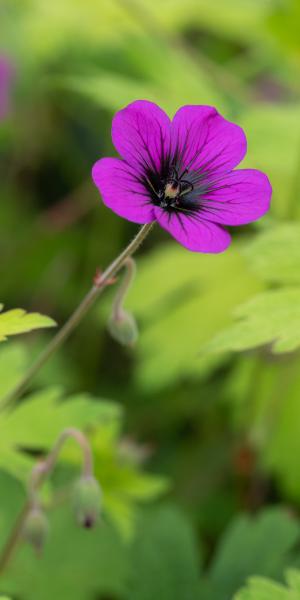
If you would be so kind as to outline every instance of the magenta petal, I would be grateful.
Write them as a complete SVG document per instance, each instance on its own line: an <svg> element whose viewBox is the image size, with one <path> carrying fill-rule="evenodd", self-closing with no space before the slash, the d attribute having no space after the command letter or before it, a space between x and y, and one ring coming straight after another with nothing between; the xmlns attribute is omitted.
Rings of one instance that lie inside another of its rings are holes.
<svg viewBox="0 0 300 600"><path fill-rule="evenodd" d="M170 118L156 104L144 100L140 100L132 103L115 115L112 125L112 137L115 148L119 153L130 165L135 167L139 173L143 173L145 169L160 170L161 166L169 152L170 146Z"/></svg>
<svg viewBox="0 0 300 600"><path fill-rule="evenodd" d="M215 108L208 106L182 106L175 115L172 124L171 135L173 152L176 152L183 169L196 170L201 169L202 174L214 172L225 172L231 170L240 163L246 154L247 142L243 130L238 126L228 121L218 114Z"/></svg>
<svg viewBox="0 0 300 600"><path fill-rule="evenodd" d="M167 213L159 208L155 208L155 215L159 224L165 229L179 242L188 249L195 252L210 253L216 253L223 252L229 246L231 239L230 234L220 226L205 220L201 220L198 215L190 216L184 216L179 213Z"/></svg>
<svg viewBox="0 0 300 600"><path fill-rule="evenodd" d="M102 196L103 202L107 206L120 216L134 222L142 224L152 222L155 218L154 211L149 198L147 191L144 187L138 180L135 170L128 165L122 160L114 158L103 158L96 162L92 171L92 177Z"/></svg>
<svg viewBox="0 0 300 600"><path fill-rule="evenodd" d="M212 185L214 189L201 199L201 216L216 223L233 226L246 224L258 219L269 210L272 192L271 186L267 176L263 173L257 170L246 169L234 171L228 174L220 176L219 180Z"/></svg>

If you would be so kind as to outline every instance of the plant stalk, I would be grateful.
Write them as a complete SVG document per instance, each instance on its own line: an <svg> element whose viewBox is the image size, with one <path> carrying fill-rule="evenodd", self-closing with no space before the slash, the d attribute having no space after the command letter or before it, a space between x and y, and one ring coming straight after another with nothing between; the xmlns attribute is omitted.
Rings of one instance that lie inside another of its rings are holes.
<svg viewBox="0 0 300 600"><path fill-rule="evenodd" d="M94 280L94 284L82 301L67 321L50 342L14 389L7 394L3 399L1 403L1 408L6 408L17 400L27 389L32 380L38 372L69 336L81 321L101 294L103 290L110 281L120 270L123 266L127 258L133 255L148 234L154 223L150 223L142 226L137 234L134 238L118 257L109 265L105 271Z"/></svg>

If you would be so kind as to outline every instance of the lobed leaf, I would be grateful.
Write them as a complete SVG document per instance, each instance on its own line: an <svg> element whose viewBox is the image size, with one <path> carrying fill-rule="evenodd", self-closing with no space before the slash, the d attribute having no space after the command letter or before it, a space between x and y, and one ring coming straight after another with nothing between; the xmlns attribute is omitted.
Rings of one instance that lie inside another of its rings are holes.
<svg viewBox="0 0 300 600"><path fill-rule="evenodd" d="M0 314L0 342L5 341L10 336L28 332L36 329L53 327L57 324L50 318L37 313L27 313L22 309L14 309ZM0 312L3 308L3 305L0 305Z"/></svg>
<svg viewBox="0 0 300 600"><path fill-rule="evenodd" d="M244 253L249 262L249 266L253 269L258 276L268 283L285 285L294 284L300 284L300 246L299 242L300 236L300 225L296 223L286 223L288 224L275 225L257 235L253 241L246 247Z"/></svg>
<svg viewBox="0 0 300 600"><path fill-rule="evenodd" d="M157 597L161 600L188 600L195 597L199 581L198 568L198 554L196 541L186 517L171 505L163 508L154 509L149 512L143 511L140 516L137 539L133 542L126 544L104 518L98 527L88 532L76 526L69 506L57 506L54 510L49 512L50 535L38 563L35 555L27 545L21 544L13 560L1 578L1 588L7 593L25 600L52 600L57 597L66 600L91 600L97 597L108 597L132 600L149 600ZM24 497L21 489L11 477L0 471L0 486L3 493L0 508L0 542L3 543L14 521L16 508L20 510Z"/></svg>
<svg viewBox="0 0 300 600"><path fill-rule="evenodd" d="M54 387L34 394L19 405L13 410L6 410L0 413L0 466L8 471L13 473L22 480L26 478L34 460L29 454L23 452L27 450L46 451L54 442L63 429L67 427L76 427L82 429L106 424L120 417L120 410L118 406L107 401L94 399L87 394L78 394L67 399L63 398L62 391Z"/></svg>
<svg viewBox="0 0 300 600"><path fill-rule="evenodd" d="M195 600L200 597L199 562L197 544L194 534L185 516L172 507L165 506L160 508L145 516L140 526L140 532L132 551L132 558L135 568L129 581L128 592L125 596L126 600L152 600L156 598L160 600Z"/></svg>
<svg viewBox="0 0 300 600"><path fill-rule="evenodd" d="M234 308L257 292L262 289L262 284L248 269L246 259L234 248L219 256L191 254L173 243L157 249L144 259L139 261L139 275L128 299L128 306L141 322L140 328L141 336L137 346L138 358L137 378L139 384L148 389L160 388L185 376L198 376L210 370L218 361L218 357L200 352L219 330L231 322L231 315Z"/></svg>
<svg viewBox="0 0 300 600"><path fill-rule="evenodd" d="M300 571L296 570L290 570L286 572L287 586L280 584L264 578L254 577L249 580L245 588L241 590L234 596L234 600L300 600Z"/></svg>
<svg viewBox="0 0 300 600"><path fill-rule="evenodd" d="M239 320L229 328L216 335L212 342L207 346L207 350L212 352L241 351L268 344L272 344L273 353L293 352L300 346L300 288L286 288L281 290L271 290L256 296L246 303L238 307L235 311L235 315Z"/></svg>
<svg viewBox="0 0 300 600"><path fill-rule="evenodd" d="M300 532L299 525L296 520L290 517L287 513L280 509L270 508L263 511L256 516L238 516L229 527L222 539L211 567L206 577L205 600L230 600L235 592L245 581L251 575L258 574L263 576L278 577L291 560L291 552L298 541Z"/></svg>

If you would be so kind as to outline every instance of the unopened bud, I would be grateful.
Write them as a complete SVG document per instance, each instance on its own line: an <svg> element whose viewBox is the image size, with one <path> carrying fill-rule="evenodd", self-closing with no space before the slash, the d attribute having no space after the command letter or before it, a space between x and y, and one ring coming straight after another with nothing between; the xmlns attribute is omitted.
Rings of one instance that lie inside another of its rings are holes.
<svg viewBox="0 0 300 600"><path fill-rule="evenodd" d="M100 514L102 494L100 486L96 479L92 476L82 476L80 480L76 483L73 494L73 506L77 522L82 526L86 528L92 528L98 519Z"/></svg>
<svg viewBox="0 0 300 600"><path fill-rule="evenodd" d="M112 315L109 320L108 324L108 328L110 333L113 338L121 344L125 346L133 346L136 342L138 338L138 330L136 322L133 316L129 313L123 310L119 315Z"/></svg>
<svg viewBox="0 0 300 600"><path fill-rule="evenodd" d="M23 529L23 536L25 540L33 546L37 553L41 552L44 546L48 533L49 529L49 525L47 517L45 513L41 508L37 506L32 508L29 513L25 521Z"/></svg>

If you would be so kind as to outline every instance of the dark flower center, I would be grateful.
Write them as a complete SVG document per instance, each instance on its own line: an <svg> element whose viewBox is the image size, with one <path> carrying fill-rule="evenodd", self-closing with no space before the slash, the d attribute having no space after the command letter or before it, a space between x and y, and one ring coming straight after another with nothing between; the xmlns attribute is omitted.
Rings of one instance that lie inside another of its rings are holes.
<svg viewBox="0 0 300 600"><path fill-rule="evenodd" d="M194 173L187 170L180 172L176 166L172 165L169 167L165 164L160 174L149 170L145 176L144 183L150 194L152 203L167 211L181 211L188 212L199 209L199 202L196 202L196 194L194 192L195 187L192 181Z"/></svg>

